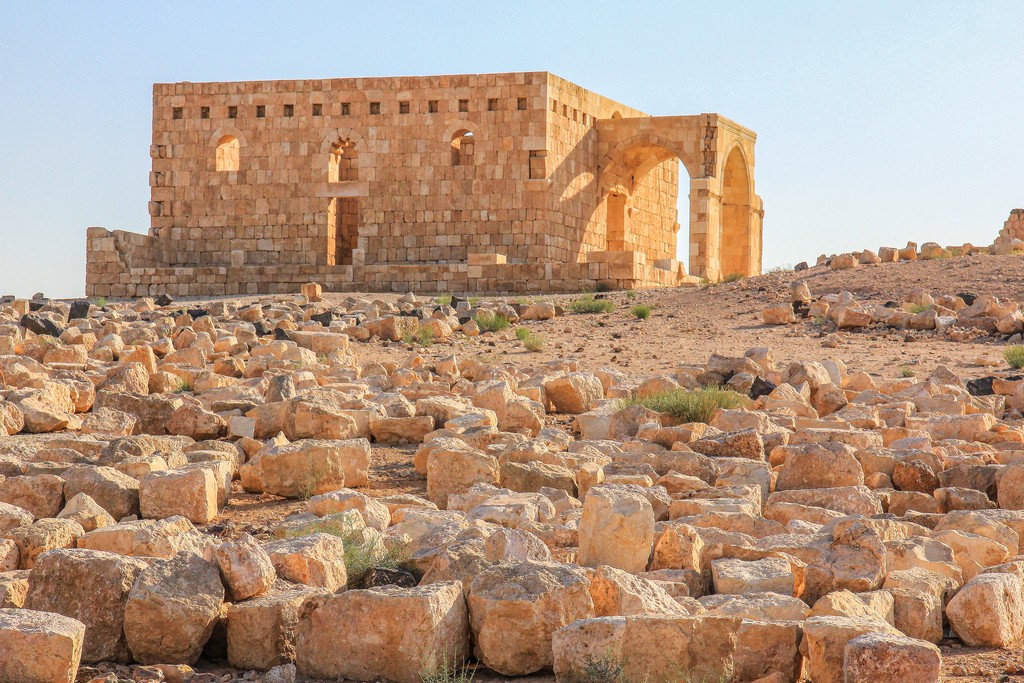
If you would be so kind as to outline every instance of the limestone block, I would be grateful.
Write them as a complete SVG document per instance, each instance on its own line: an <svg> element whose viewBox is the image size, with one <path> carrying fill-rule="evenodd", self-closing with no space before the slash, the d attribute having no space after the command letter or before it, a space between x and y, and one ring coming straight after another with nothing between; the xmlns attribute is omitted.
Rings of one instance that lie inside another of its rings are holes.
<svg viewBox="0 0 1024 683"><path fill-rule="evenodd" d="M650 502L638 487L627 485L599 485L589 489L584 503L579 532L580 541L579 560L582 565L595 567L604 564L633 573L645 571L653 547L655 516Z"/></svg>
<svg viewBox="0 0 1024 683"><path fill-rule="evenodd" d="M339 536L323 533L315 533L302 537L271 542L264 546L279 577L297 583L326 589L332 592L343 590L347 583L347 573L344 558L344 542Z"/></svg>
<svg viewBox="0 0 1024 683"><path fill-rule="evenodd" d="M244 533L238 540L225 542L216 548L215 555L224 583L227 588L230 599L235 602L257 596L270 590L277 578L270 556L250 534Z"/></svg>
<svg viewBox="0 0 1024 683"><path fill-rule="evenodd" d="M81 659L86 662L115 661L125 663L131 659L123 631L123 614L129 591L146 566L145 561L99 551L76 549L56 549L42 555L31 573L29 590L25 604L28 609L57 613L77 620L87 626Z"/></svg>
<svg viewBox="0 0 1024 683"><path fill-rule="evenodd" d="M946 614L951 627L968 646L1009 648L1018 646L1024 636L1024 596L1021 579L1014 575L993 573L979 575L967 582L946 606Z"/></svg>
<svg viewBox="0 0 1024 683"><path fill-rule="evenodd" d="M367 681L382 678L403 683L420 683L425 675L460 669L469 652L469 622L462 583L446 582L411 588L392 586L350 591L329 597L299 627L296 640L296 661L299 671L305 675L320 678L342 678Z"/></svg>
<svg viewBox="0 0 1024 683"><path fill-rule="evenodd" d="M931 643L901 635L877 633L866 633L850 640L845 646L844 659L844 683L858 683L862 681L871 681L879 683L939 683L941 670L941 654L939 648Z"/></svg>
<svg viewBox="0 0 1024 683"><path fill-rule="evenodd" d="M0 609L0 652L5 653L0 659L0 683L74 683L80 662L86 626L77 620L57 614L24 609Z"/></svg>
<svg viewBox="0 0 1024 683"><path fill-rule="evenodd" d="M788 561L780 558L768 558L752 561L725 558L712 561L712 576L715 592L722 594L739 594L769 592L793 596L795 589L795 577Z"/></svg>
<svg viewBox="0 0 1024 683"><path fill-rule="evenodd" d="M293 661L295 656L295 636L302 616L329 596L329 591L317 589L302 589L267 593L249 600L232 604L228 607L226 621L228 662L233 666L242 669L267 670Z"/></svg>
<svg viewBox="0 0 1024 683"><path fill-rule="evenodd" d="M180 468L178 469L150 472L141 479L139 492L142 517L152 519L163 519L179 515L196 524L206 524L213 520L219 512L217 483L212 470L205 468Z"/></svg>

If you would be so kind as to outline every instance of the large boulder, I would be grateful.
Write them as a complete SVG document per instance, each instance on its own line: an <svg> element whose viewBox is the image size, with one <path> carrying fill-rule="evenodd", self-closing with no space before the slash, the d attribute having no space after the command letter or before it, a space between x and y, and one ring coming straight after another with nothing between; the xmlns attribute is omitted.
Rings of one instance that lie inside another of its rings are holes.
<svg viewBox="0 0 1024 683"><path fill-rule="evenodd" d="M633 573L645 571L654 543L655 519L652 505L641 489L633 485L595 485L588 490L584 503L579 528L579 563L585 566L607 565Z"/></svg>
<svg viewBox="0 0 1024 683"><path fill-rule="evenodd" d="M869 633L878 633L890 635L899 635L899 631L882 619L830 616L808 618L804 624L804 638L800 646L805 658L806 674L813 683L844 683L844 658L847 643L857 637Z"/></svg>
<svg viewBox="0 0 1024 683"><path fill-rule="evenodd" d="M349 591L329 597L299 625L296 640L296 661L299 671L310 677L364 681L384 679L405 683L421 683L425 677L435 676L445 671L459 670L469 653L469 621L461 582L452 581L411 588L392 586Z"/></svg>
<svg viewBox="0 0 1024 683"><path fill-rule="evenodd" d="M69 500L79 493L87 494L116 520L139 513L139 481L111 467L84 465L74 465L63 472L65 498Z"/></svg>
<svg viewBox="0 0 1024 683"><path fill-rule="evenodd" d="M30 574L30 586L26 601L26 608L47 612L54 612L81 621L87 627L81 659L86 662L112 661L129 662L130 655L123 630L124 610L128 595L136 579L147 566L144 561L111 553L81 549L57 549L43 554Z"/></svg>
<svg viewBox="0 0 1024 683"><path fill-rule="evenodd" d="M240 468L242 486L249 491L269 493L285 497L304 498L349 486L363 486L367 484L370 455L370 445L366 439L356 439L337 441L311 439L267 448L256 455Z"/></svg>
<svg viewBox="0 0 1024 683"><path fill-rule="evenodd" d="M444 446L431 449L427 457L426 469L427 481L427 497L440 508L447 508L449 496L466 492L475 484L481 483L497 485L500 477L500 468L498 459L458 440L449 440Z"/></svg>
<svg viewBox="0 0 1024 683"><path fill-rule="evenodd" d="M36 518L56 517L64 505L64 482L60 477L50 474L15 476L0 479L0 503L5 503L22 508L30 513Z"/></svg>
<svg viewBox="0 0 1024 683"><path fill-rule="evenodd" d="M292 662L295 656L295 635L302 618L330 594L317 588L274 592L229 605L226 617L228 663L237 668L265 670Z"/></svg>
<svg viewBox="0 0 1024 683"><path fill-rule="evenodd" d="M552 633L580 619L588 619L596 616L590 590L590 582L586 570L568 565L526 562L526 563L497 565L477 575L472 581L469 596L469 608L476 655L483 665L505 676L526 675L553 665Z"/></svg>
<svg viewBox="0 0 1024 683"><path fill-rule="evenodd" d="M74 619L57 614L24 609L0 609L0 683L74 683L80 663L86 628L84 624Z"/></svg>
<svg viewBox="0 0 1024 683"><path fill-rule="evenodd" d="M265 550L253 537L246 533L237 540L224 542L216 548L215 555L229 598L236 602L257 596L270 590L277 578L270 556Z"/></svg>
<svg viewBox="0 0 1024 683"><path fill-rule="evenodd" d="M1007 648L1019 646L1024 636L1024 589L1020 578L1014 574L992 573L978 575L966 583L949 602L946 608L946 614L951 627L967 646Z"/></svg>
<svg viewBox="0 0 1024 683"><path fill-rule="evenodd" d="M347 571L345 563L345 549L344 542L340 537L325 533L314 533L297 538L281 540L268 543L264 547L278 576L283 579L297 583L326 589L332 592L344 589L347 584Z"/></svg>
<svg viewBox="0 0 1024 683"><path fill-rule="evenodd" d="M875 683L939 683L941 670L941 654L939 648L931 643L898 634L872 632L860 635L848 641L845 647L844 658L845 683L868 681Z"/></svg>
<svg viewBox="0 0 1024 683"><path fill-rule="evenodd" d="M183 552L169 559L156 561L142 572L129 594L125 609L124 630L130 650L137 661L144 664L193 664L199 657L220 615L225 593L217 566L190 552Z"/></svg>
<svg viewBox="0 0 1024 683"><path fill-rule="evenodd" d="M141 478L139 492L140 514L147 519L162 519L179 515L196 524L207 524L217 516L219 510L217 481L212 470L204 467L190 467L167 470L152 471Z"/></svg>
<svg viewBox="0 0 1024 683"><path fill-rule="evenodd" d="M544 385L545 395L557 413L577 414L584 413L592 409L604 396L604 390L601 381L596 375L580 372L574 372L549 379Z"/></svg>
<svg viewBox="0 0 1024 683"><path fill-rule="evenodd" d="M843 443L827 442L803 444L795 446L784 446L785 460L778 476L775 490L812 489L838 487L858 486L864 484L864 475L862 466L855 456L855 449Z"/></svg>

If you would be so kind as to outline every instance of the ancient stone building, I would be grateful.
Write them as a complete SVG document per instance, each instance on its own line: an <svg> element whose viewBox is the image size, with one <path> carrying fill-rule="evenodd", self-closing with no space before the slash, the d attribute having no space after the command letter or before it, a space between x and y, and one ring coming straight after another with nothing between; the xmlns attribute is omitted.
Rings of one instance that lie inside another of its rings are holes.
<svg viewBox="0 0 1024 683"><path fill-rule="evenodd" d="M87 292L96 296L256 294L296 291L301 283L318 280L330 291L512 292L579 291L602 283L619 288L663 286L761 271L761 201L754 191L754 132L716 114L652 117L545 72L505 74L316 80L155 84L154 91L150 226L148 235L90 227L87 240ZM691 276L675 259L679 223L688 224ZM689 217L676 217L680 163L689 177Z"/></svg>

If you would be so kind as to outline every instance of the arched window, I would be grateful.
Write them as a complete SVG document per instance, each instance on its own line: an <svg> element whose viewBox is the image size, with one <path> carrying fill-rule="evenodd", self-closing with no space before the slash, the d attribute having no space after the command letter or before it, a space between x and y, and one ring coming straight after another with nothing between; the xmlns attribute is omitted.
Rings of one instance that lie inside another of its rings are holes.
<svg viewBox="0 0 1024 683"><path fill-rule="evenodd" d="M240 145L239 141L236 137L229 135L224 135L218 142L216 153L216 171L238 171L240 160Z"/></svg>
<svg viewBox="0 0 1024 683"><path fill-rule="evenodd" d="M328 180L333 182L357 180L357 153L354 142L347 140L340 140L332 145L328 171L329 175Z"/></svg>
<svg viewBox="0 0 1024 683"><path fill-rule="evenodd" d="M475 140L474 135L471 131L465 130L460 130L455 133L451 141L451 154L453 166L466 165L472 165L474 162L474 148Z"/></svg>

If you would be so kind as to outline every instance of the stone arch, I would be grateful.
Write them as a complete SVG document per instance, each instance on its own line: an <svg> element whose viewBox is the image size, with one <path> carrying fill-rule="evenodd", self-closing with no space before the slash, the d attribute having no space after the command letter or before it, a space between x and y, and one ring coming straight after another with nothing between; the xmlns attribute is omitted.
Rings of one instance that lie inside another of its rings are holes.
<svg viewBox="0 0 1024 683"><path fill-rule="evenodd" d="M606 241L608 251L638 250L640 244L635 237L633 225L637 218L633 199L634 193L651 172L668 161L678 161L677 200L681 196L692 204L697 194L695 183L701 176L701 167L694 155L686 151L682 143L651 133L645 133L630 137L611 148L601 161L599 191L606 221ZM665 245L671 246L669 258L675 259L677 252L681 250L689 254L688 269L693 269L696 253L692 246L696 238L694 232L700 227L689 220L692 210L677 211L675 223L654 233L662 235L655 260L666 258Z"/></svg>
<svg viewBox="0 0 1024 683"><path fill-rule="evenodd" d="M368 160L369 152L365 139L359 132L351 128L344 127L329 131L323 138L317 160L319 166L325 169L328 182L332 182L358 180L365 175L364 169L369 166Z"/></svg>
<svg viewBox="0 0 1024 683"><path fill-rule="evenodd" d="M753 201L753 180L746 154L739 143L733 145L723 157L722 166L720 173L721 182L720 273L723 278L735 275L748 276L755 274L756 268L753 257L754 240L752 215Z"/></svg>
<svg viewBox="0 0 1024 683"><path fill-rule="evenodd" d="M347 140L352 141L360 152L370 152L366 141L362 134L350 127L340 127L340 128L328 130L323 136L320 148L320 153L330 153L333 146L340 140Z"/></svg>

